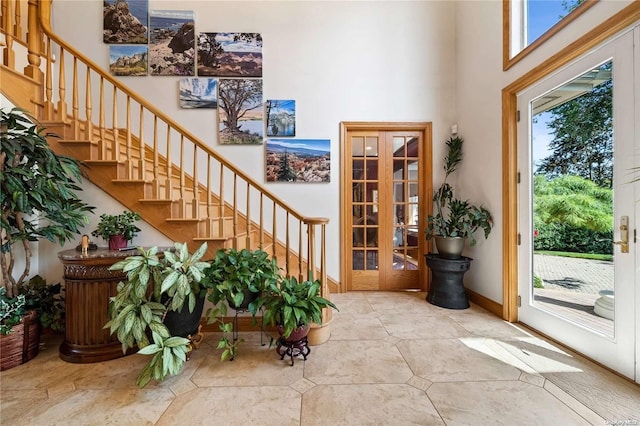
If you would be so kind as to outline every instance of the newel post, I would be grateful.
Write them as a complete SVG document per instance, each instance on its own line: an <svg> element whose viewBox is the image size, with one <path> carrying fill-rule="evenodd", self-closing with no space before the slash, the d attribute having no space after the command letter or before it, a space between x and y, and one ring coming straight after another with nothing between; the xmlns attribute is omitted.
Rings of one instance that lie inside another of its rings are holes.
<svg viewBox="0 0 640 426"><path fill-rule="evenodd" d="M308 273L313 280L318 279L321 284L321 296L330 300L327 278L326 261L326 226L329 221L327 218L304 218L303 221L307 226L308 232ZM318 345L326 342L330 337L331 333L332 311L330 308L323 309L322 324L312 324L308 335L309 345ZM318 224L320 228L320 263L319 268L316 268L316 248L317 244L316 240L317 228Z"/></svg>
<svg viewBox="0 0 640 426"><path fill-rule="evenodd" d="M28 28L27 32L28 64L24 70L24 74L32 78L41 84L44 80L44 74L40 69L42 46L40 34L40 28L38 16L38 0L28 0ZM42 101L43 97L41 98L36 101Z"/></svg>

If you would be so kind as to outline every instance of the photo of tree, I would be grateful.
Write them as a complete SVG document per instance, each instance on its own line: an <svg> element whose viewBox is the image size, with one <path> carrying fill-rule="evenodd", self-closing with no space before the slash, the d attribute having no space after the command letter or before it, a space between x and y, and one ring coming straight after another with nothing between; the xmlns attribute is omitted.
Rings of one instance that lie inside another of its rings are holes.
<svg viewBox="0 0 640 426"><path fill-rule="evenodd" d="M214 78L181 78L179 82L179 94L180 106L185 109L204 108L217 108L217 98L218 80Z"/></svg>
<svg viewBox="0 0 640 426"><path fill-rule="evenodd" d="M295 136L295 100L266 100L266 107L267 131L267 136L277 136L281 137L288 136Z"/></svg>
<svg viewBox="0 0 640 426"><path fill-rule="evenodd" d="M266 143L265 169L267 182L330 182L330 140L320 139L268 139Z"/></svg>
<svg viewBox="0 0 640 426"><path fill-rule="evenodd" d="M219 144L263 144L264 128L263 92L262 79L220 79L218 93L219 129Z"/></svg>
<svg viewBox="0 0 640 426"><path fill-rule="evenodd" d="M103 0L103 42L110 44L147 44L148 40L148 0Z"/></svg>
<svg viewBox="0 0 640 426"><path fill-rule="evenodd" d="M110 46L110 52L109 69L111 74L117 76L146 76L148 72L148 46L135 45L133 46Z"/></svg>
<svg viewBox="0 0 640 426"><path fill-rule="evenodd" d="M194 11L152 10L150 14L150 30L149 63L151 75L195 76L195 44Z"/></svg>
<svg viewBox="0 0 640 426"><path fill-rule="evenodd" d="M262 77L262 36L258 33L198 33L198 39L197 76L240 77Z"/></svg>

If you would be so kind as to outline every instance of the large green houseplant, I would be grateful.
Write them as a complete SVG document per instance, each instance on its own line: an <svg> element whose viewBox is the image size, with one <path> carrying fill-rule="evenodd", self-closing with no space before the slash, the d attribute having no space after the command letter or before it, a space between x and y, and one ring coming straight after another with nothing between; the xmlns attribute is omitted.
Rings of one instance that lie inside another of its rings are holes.
<svg viewBox="0 0 640 426"><path fill-rule="evenodd" d="M186 243L174 243L174 250L166 250L160 255L158 247L153 247L148 250L138 248L139 254L131 256L113 265L110 269L127 272L127 280L118 284L117 293L110 302L109 311L110 319L106 325L122 344L123 352L135 347L139 349L138 353L152 356L137 378L136 384L140 387L146 386L152 378L159 381L170 375L176 374L182 369L183 365L192 349L193 342L188 337L197 330L207 290L201 283L206 269L210 267L210 263L201 260L208 246L204 242L197 251L190 255ZM194 317L195 322L190 331L179 333L166 325L173 312Z"/></svg>
<svg viewBox="0 0 640 426"><path fill-rule="evenodd" d="M426 239L435 238L438 251L441 256L447 258L459 258L464 247L465 239L469 239L471 247L476 244L475 233L478 229L482 229L486 239L493 226L491 214L485 207L472 204L469 200L462 199L455 197L453 187L447 182L447 178L455 171L462 159L462 147L464 140L460 137L451 137L446 141L447 153L444 159L445 178L442 184L434 193L433 199L435 214L427 216Z"/></svg>
<svg viewBox="0 0 640 426"><path fill-rule="evenodd" d="M277 282L270 283L260 297L254 302L249 305L249 309L255 316L262 309L264 325L274 325L278 326L283 338L288 339L299 327L307 330L311 323L322 324L322 310L329 307L337 309L334 303L321 296L320 289L321 284L319 280L309 280L299 281L294 277L288 277L280 276Z"/></svg>
<svg viewBox="0 0 640 426"><path fill-rule="evenodd" d="M222 335L218 343L218 349L222 349L221 360L234 359L237 353L237 345L242 341L237 339L237 330L233 330L233 324L223 322L229 307L235 310L246 311L251 303L271 284L277 282L279 269L275 260L269 258L267 253L261 250L237 249L219 249L211 262L211 267L206 270L203 282L210 290L208 300L214 305L206 313L208 323L218 322ZM231 332L235 335L230 338Z"/></svg>
<svg viewBox="0 0 640 426"><path fill-rule="evenodd" d="M31 276L32 242L47 240L63 244L79 233L80 227L88 222L88 214L94 210L75 193L82 190L79 186L83 176L80 163L75 159L57 154L51 150L46 138L55 136L38 127L33 118L23 111L15 108L10 110L1 109L0 134L1 143L0 160L1 215L0 220L0 269L2 276L3 295L5 302L0 308L0 316L5 316L4 307L13 305L7 301L25 295L26 308L40 309L43 302L42 294L49 292L40 279ZM23 268L21 272L13 272L16 264Z"/></svg>

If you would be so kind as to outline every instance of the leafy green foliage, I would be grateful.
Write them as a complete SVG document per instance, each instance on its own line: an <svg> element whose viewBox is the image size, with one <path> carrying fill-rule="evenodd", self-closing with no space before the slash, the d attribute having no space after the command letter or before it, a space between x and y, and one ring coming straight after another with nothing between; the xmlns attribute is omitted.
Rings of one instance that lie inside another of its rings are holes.
<svg viewBox="0 0 640 426"><path fill-rule="evenodd" d="M159 257L157 247L153 247L146 251L138 247L139 255L131 256L111 266L110 270L120 270L127 273L127 282L119 282L116 296L112 297L109 308L110 319L104 327L110 329L110 333L115 334L122 344L123 352L136 346L140 349L139 353L154 355L145 367L138 378L137 385L143 387L152 379L161 380L180 371L188 353L191 349L189 340L181 337L172 336L163 322L168 310L180 311L188 303L190 313L194 309L197 297L204 297L206 289L200 285L204 275L204 270L210 267L209 262L200 261L207 248L206 242L192 255L188 253L187 243L174 243L174 250L167 250ZM151 332L153 343L148 340L149 331Z"/></svg>
<svg viewBox="0 0 640 426"><path fill-rule="evenodd" d="M24 295L20 295L11 298L7 297L5 288L0 286L0 334L5 335L9 334L14 326L20 323L25 313L26 300Z"/></svg>
<svg viewBox="0 0 640 426"><path fill-rule="evenodd" d="M224 323L223 319L227 312L227 302L230 307L238 309L246 309L247 297L256 297L260 294L271 284L276 282L279 277L279 270L275 259L269 259L267 253L261 250L252 251L247 249L237 250L232 248L227 250L223 249L218 250L215 257L211 262L211 267L206 270L201 284L210 289L208 300L215 306L207 311L207 322L210 324L218 321L220 330L223 334L218 344L218 349L223 349L221 356L222 360L235 358L239 341L229 340L229 333L233 332L231 324Z"/></svg>
<svg viewBox="0 0 640 426"><path fill-rule="evenodd" d="M101 237L105 240L114 235L118 235L122 234L127 241L130 241L142 230L134 224L141 219L140 213L135 212L125 211L122 213L117 215L103 214L100 215L100 220L95 230L90 233L96 237Z"/></svg>
<svg viewBox="0 0 640 426"><path fill-rule="evenodd" d="M534 237L534 250L539 251L543 250L582 253L609 254L613 254L613 232L609 231L599 232L585 228L576 227L569 224L561 223L550 223L537 226L538 235Z"/></svg>
<svg viewBox="0 0 640 426"><path fill-rule="evenodd" d="M320 296L320 282L308 280L298 282L295 277L281 277L278 281L269 285L261 297L249 305L249 309L254 316L263 308L263 322L268 325L282 325L284 330L283 334L285 338L301 325L309 325L313 322L322 324L322 309L329 307L337 309L333 302Z"/></svg>
<svg viewBox="0 0 640 426"><path fill-rule="evenodd" d="M0 225L3 232L0 244L0 253L4 254L9 253L11 260L7 261L6 256L0 256L3 282L8 297L15 297L29 275L31 255L30 242L45 239L62 244L79 233L80 227L88 222L87 215L95 209L77 196L76 192L82 189L77 185L82 179L81 164L75 159L55 154L48 145L46 138L56 136L45 132L34 125L31 118L17 108L9 111L1 110L0 137L1 141L0 160L0 183L1 193L0 202L1 208ZM25 256L25 269L17 280L13 275L15 244L22 245Z"/></svg>
<svg viewBox="0 0 640 426"><path fill-rule="evenodd" d="M448 149L444 161L445 178L443 184L434 192L433 201L437 214L428 216L426 234L428 240L435 236L469 238L471 247L476 244L475 233L480 227L484 232L484 238L488 237L493 225L491 214L485 207L473 205L467 200L462 200L455 197L453 187L446 182L449 175L455 171L462 159L462 151L463 139L459 137L452 137L447 140L446 145Z"/></svg>

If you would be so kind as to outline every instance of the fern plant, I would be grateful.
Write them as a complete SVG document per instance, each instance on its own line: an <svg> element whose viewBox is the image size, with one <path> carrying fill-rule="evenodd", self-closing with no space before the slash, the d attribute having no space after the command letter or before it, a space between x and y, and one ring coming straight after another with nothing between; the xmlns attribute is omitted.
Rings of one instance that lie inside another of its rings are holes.
<svg viewBox="0 0 640 426"><path fill-rule="evenodd" d="M113 265L110 269L126 272L128 280L118 283L116 296L112 298L109 308L110 319L103 328L109 328L122 344L123 353L137 346L140 354L153 355L138 377L136 383L141 388L147 385L152 378L161 382L166 376L176 374L182 369L188 354L192 349L190 340L182 336L173 336L164 323L168 311L181 311L184 306L188 306L189 312L193 312L197 298L205 297L207 290L201 283L204 276L204 270L210 267L210 262L200 261L207 248L206 242L193 254L189 254L186 243L174 243L174 250L167 250L159 257L157 247L153 247L146 251L138 247L139 255L131 256ZM149 331L153 342L149 341Z"/></svg>

